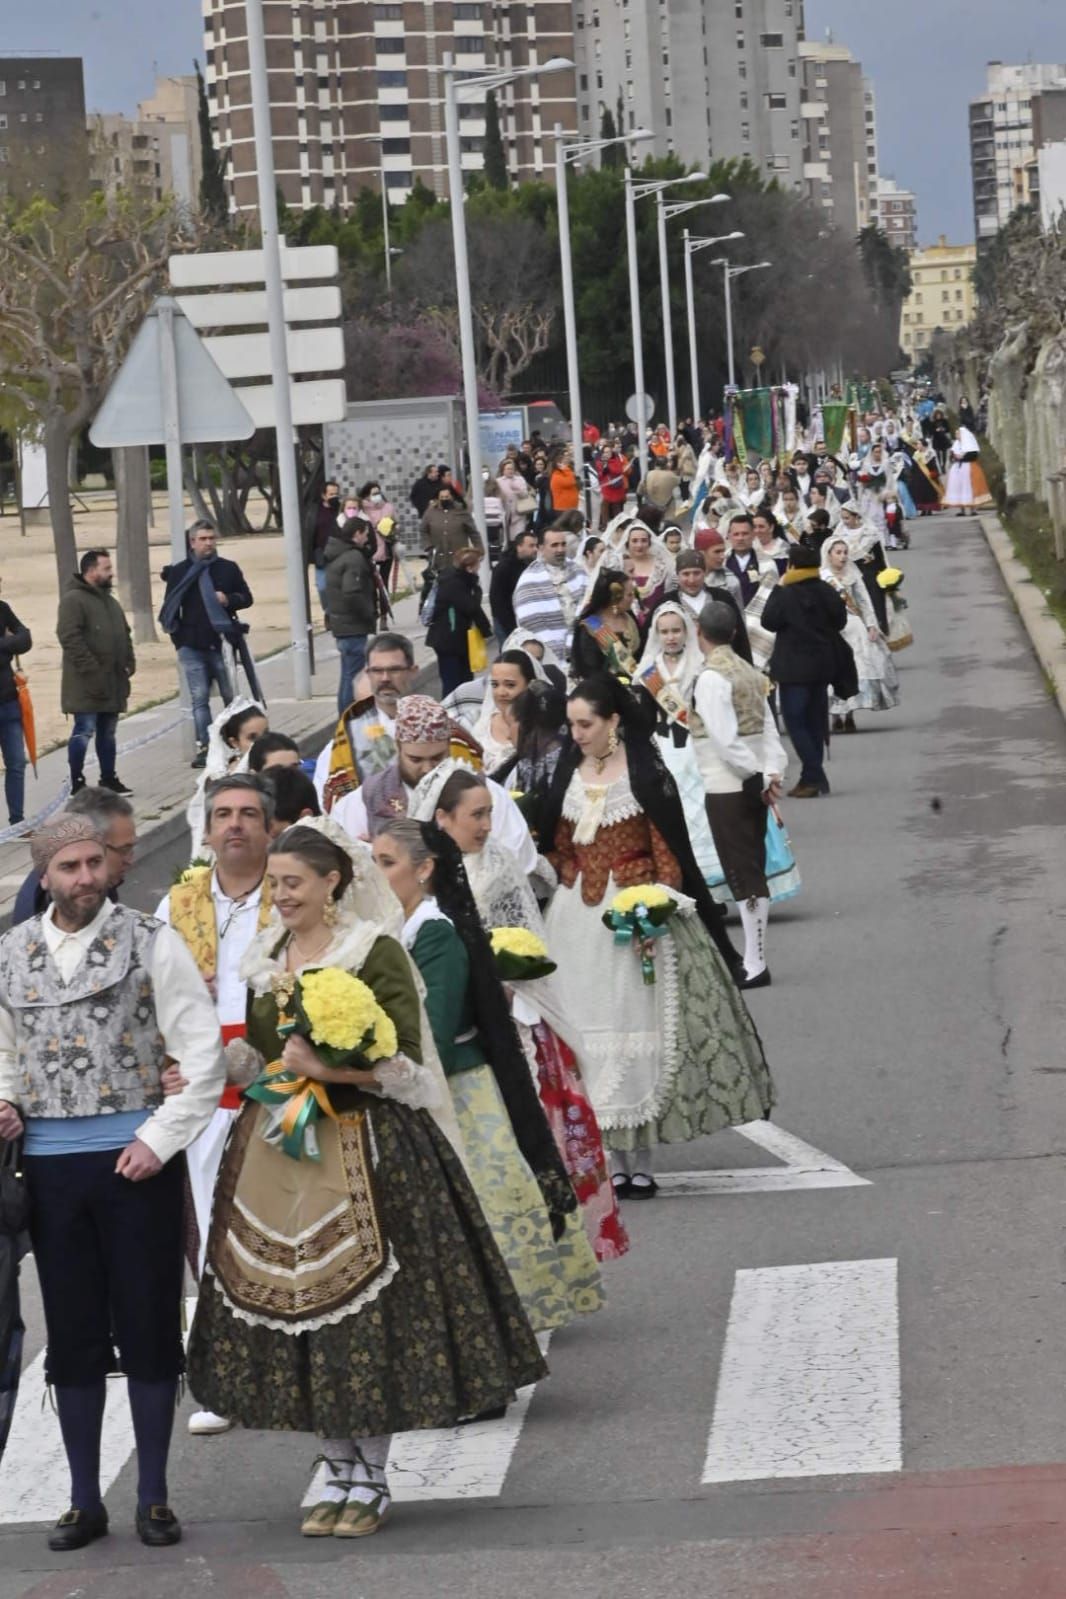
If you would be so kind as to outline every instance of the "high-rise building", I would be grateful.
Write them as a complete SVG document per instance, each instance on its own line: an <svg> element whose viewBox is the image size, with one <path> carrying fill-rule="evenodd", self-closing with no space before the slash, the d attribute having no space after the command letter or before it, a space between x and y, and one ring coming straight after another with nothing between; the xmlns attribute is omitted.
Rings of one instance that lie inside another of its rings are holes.
<svg viewBox="0 0 1066 1599"><path fill-rule="evenodd" d="M719 0L702 6L667 0L574 0L573 20L580 131L584 136L597 137L605 111L622 118L620 132L646 127L656 135L639 152L661 156L674 153L688 166L704 166L716 160L748 158L763 176L797 191L803 184L803 151L801 135L799 49L804 23L803 0Z"/></svg>
<svg viewBox="0 0 1066 1599"><path fill-rule="evenodd" d="M878 180L876 109L873 86L848 48L831 40L802 42L799 49L803 73L804 180L810 199L824 210L829 220L846 233L856 234L873 220L873 202Z"/></svg>
<svg viewBox="0 0 1066 1599"><path fill-rule="evenodd" d="M266 46L277 186L291 208L350 206L360 188L384 186L391 200L403 202L417 179L443 197L447 192L442 63L449 51L459 69L522 68L573 54L572 15L568 0L280 0L264 0ZM257 198L244 0L203 0L207 87L214 140L225 163L226 182L233 211L255 210ZM496 100L507 167L513 181L552 177L554 166L553 126L558 122L570 133L576 128L575 74L569 70L519 80L497 92ZM485 102L481 100L459 104L461 157L464 172L479 172L484 166Z"/></svg>
<svg viewBox="0 0 1066 1599"><path fill-rule="evenodd" d="M987 245L1018 207L1031 202L1031 174L1035 159L1032 106L1033 96L1044 90L1066 87L1066 64L1034 64L1008 65L997 61L988 63L985 94L969 103L969 133L975 229L978 250Z"/></svg>
<svg viewBox="0 0 1066 1599"><path fill-rule="evenodd" d="M1041 91L1032 97L1034 159L1030 169L1028 190L1030 202L1039 207L1042 225L1046 230L1059 223L1066 208L1066 87Z"/></svg>
<svg viewBox="0 0 1066 1599"><path fill-rule="evenodd" d="M880 227L894 245L909 252L917 247L916 195L900 187L892 178L878 177L870 201L871 210L870 221Z"/></svg>
<svg viewBox="0 0 1066 1599"><path fill-rule="evenodd" d="M975 310L973 271L976 261L976 248L973 244L951 245L942 234L937 245L914 251L910 259L911 291L901 310L900 344L912 360L920 357L929 347L934 332L940 329L949 334L957 332L972 320Z"/></svg>
<svg viewBox="0 0 1066 1599"><path fill-rule="evenodd" d="M93 177L109 194L124 189L157 201L170 194L191 207L198 205L202 165L198 119L198 93L195 74L157 78L154 96L139 103L135 119L120 114L92 113L89 118L90 158Z"/></svg>
<svg viewBox="0 0 1066 1599"><path fill-rule="evenodd" d="M87 145L82 58L14 56L0 58L0 194L27 189L52 194L77 187L87 172Z"/></svg>

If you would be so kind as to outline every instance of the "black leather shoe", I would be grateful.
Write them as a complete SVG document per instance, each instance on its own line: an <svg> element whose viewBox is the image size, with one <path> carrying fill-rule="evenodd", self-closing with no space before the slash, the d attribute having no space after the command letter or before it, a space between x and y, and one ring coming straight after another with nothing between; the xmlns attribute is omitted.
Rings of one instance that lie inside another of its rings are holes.
<svg viewBox="0 0 1066 1599"><path fill-rule="evenodd" d="M626 1197L632 1200L651 1200L659 1193L659 1186L653 1176L645 1173L634 1173L630 1183L630 1188Z"/></svg>
<svg viewBox="0 0 1066 1599"><path fill-rule="evenodd" d="M771 975L768 967L751 979L746 977L737 985L743 990L762 988L771 986Z"/></svg>
<svg viewBox="0 0 1066 1599"><path fill-rule="evenodd" d="M623 1172L618 1172L611 1175L612 1186L616 1199L628 1198L632 1187L631 1178Z"/></svg>
<svg viewBox="0 0 1066 1599"><path fill-rule="evenodd" d="M78 1550L109 1533L108 1514L102 1505L98 1510L86 1512L72 1507L65 1511L48 1537L48 1548L56 1552L68 1552Z"/></svg>
<svg viewBox="0 0 1066 1599"><path fill-rule="evenodd" d="M181 1541L182 1531L180 1523L169 1507L161 1505L153 1505L146 1508L137 1507L135 1523L137 1534L143 1544L149 1547L168 1547Z"/></svg>

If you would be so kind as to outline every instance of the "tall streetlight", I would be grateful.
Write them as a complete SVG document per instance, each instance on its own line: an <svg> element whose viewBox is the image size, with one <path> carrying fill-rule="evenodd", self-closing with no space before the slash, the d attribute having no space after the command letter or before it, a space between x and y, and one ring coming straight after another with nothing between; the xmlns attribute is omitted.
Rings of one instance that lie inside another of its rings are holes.
<svg viewBox="0 0 1066 1599"><path fill-rule="evenodd" d="M741 239L745 236L740 230L726 235L711 237L692 237L686 227L684 231L684 256L691 386L693 417L698 423L701 413L699 390L692 259L693 254L705 248L725 242Z"/></svg>
<svg viewBox="0 0 1066 1599"><path fill-rule="evenodd" d="M486 593L491 575L485 519L474 328L470 288L459 131L458 100L483 99L487 93L520 79L574 67L568 58L555 57L542 64L514 70L480 70L456 69L452 52L444 52L442 59L451 216L470 480L473 516L483 540L482 580Z"/></svg>
<svg viewBox="0 0 1066 1599"><path fill-rule="evenodd" d="M557 201L566 352L571 425L575 462L584 490L583 449L583 428L581 406L573 271L566 166L611 146L654 138L652 131L641 129L610 139L579 140L567 137L560 122L554 127Z"/></svg>
<svg viewBox="0 0 1066 1599"><path fill-rule="evenodd" d="M627 245L635 390L638 409L644 395L644 373L639 292L635 206L637 200L679 184L706 180L707 174L699 172L685 175L676 179L656 180L634 184L631 166L627 165L625 172L625 194ZM642 477L647 476L648 458L646 431L647 419L642 415L637 419L639 451Z"/></svg>
<svg viewBox="0 0 1066 1599"><path fill-rule="evenodd" d="M390 242L390 221L386 179L386 171L384 165L384 135L368 135L368 142L379 146L379 172L381 195L385 268L387 295L391 300L392 290L392 256L401 252L392 250Z"/></svg>
<svg viewBox="0 0 1066 1599"><path fill-rule="evenodd" d="M676 437L678 424L672 332L672 318L670 300L669 267L667 249L667 219L682 215L699 206L724 203L732 197L722 192L703 199L666 204L661 188L656 194L664 350L667 391L667 410L671 441Z"/></svg>
<svg viewBox="0 0 1066 1599"><path fill-rule="evenodd" d="M724 266L724 288L728 369L728 383L730 388L735 388L731 287L732 280L749 272L766 269L773 264L767 261L740 266L732 266L726 258L718 258L711 264Z"/></svg>

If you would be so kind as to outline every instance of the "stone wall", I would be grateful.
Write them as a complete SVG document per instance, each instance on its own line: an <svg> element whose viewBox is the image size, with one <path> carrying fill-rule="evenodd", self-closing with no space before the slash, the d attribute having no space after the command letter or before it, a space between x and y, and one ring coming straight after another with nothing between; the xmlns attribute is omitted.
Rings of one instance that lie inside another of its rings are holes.
<svg viewBox="0 0 1066 1599"><path fill-rule="evenodd" d="M1031 494L1044 501L1048 496L1047 476L1066 468L1066 333L1044 340L1030 368L1031 353L1024 324L1011 330L997 349L989 367L988 437L1003 462L1006 492L1011 495Z"/></svg>

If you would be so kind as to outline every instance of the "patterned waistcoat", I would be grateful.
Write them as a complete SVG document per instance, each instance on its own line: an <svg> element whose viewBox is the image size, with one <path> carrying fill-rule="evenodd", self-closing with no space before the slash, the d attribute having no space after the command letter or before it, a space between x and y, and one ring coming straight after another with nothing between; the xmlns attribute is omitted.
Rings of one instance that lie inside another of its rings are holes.
<svg viewBox="0 0 1066 1599"><path fill-rule="evenodd" d="M99 931L69 982L65 984L43 937L41 917L36 916L0 937L0 988L14 1021L20 1105L25 1116L56 1118L156 1109L163 1101L160 1079L165 1063L165 1045L159 1030L149 968L153 943L161 925L151 917L118 904Z"/></svg>
<svg viewBox="0 0 1066 1599"><path fill-rule="evenodd" d="M764 732L767 682L765 675L739 657L729 646L719 646L706 654L706 666L728 680L730 684L739 734L744 737L760 735Z"/></svg>

